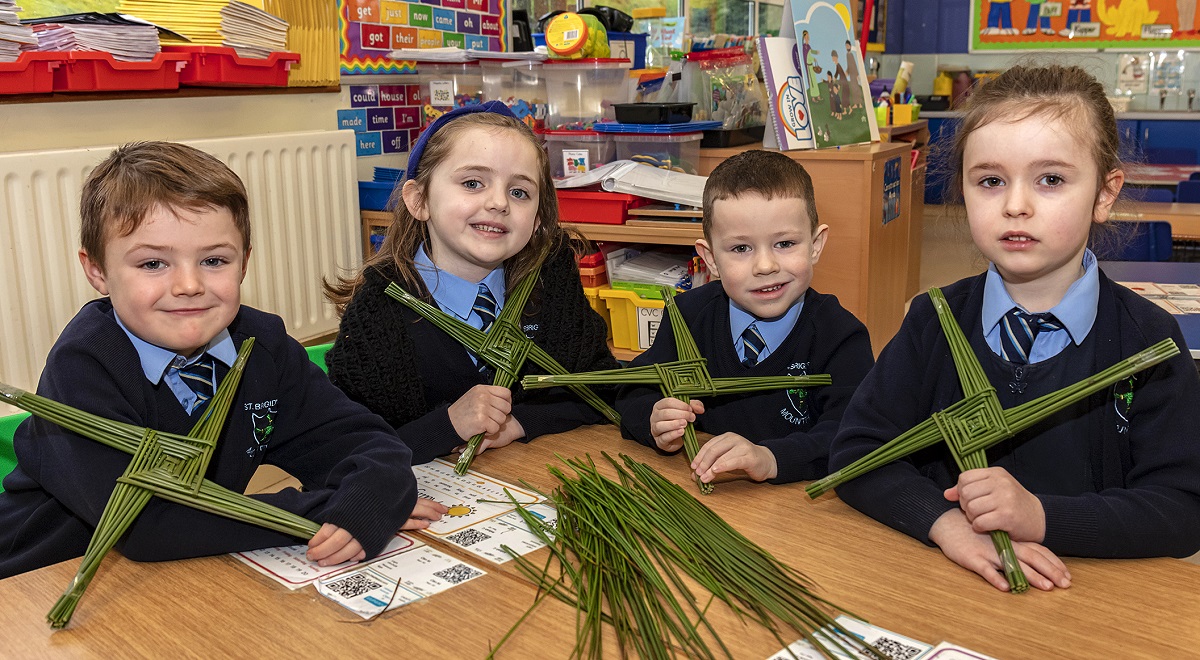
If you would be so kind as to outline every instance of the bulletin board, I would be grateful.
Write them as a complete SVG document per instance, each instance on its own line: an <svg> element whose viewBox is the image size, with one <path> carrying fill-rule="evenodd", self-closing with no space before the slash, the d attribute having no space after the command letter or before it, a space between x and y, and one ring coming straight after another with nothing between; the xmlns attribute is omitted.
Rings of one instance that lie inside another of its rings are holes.
<svg viewBox="0 0 1200 660"><path fill-rule="evenodd" d="M387 55L391 50L399 48L429 48L450 46L499 52L507 50L508 0L424 0L420 3L395 0L339 0L341 75L396 73L413 73L413 62L391 60Z"/></svg>
<svg viewBox="0 0 1200 660"><path fill-rule="evenodd" d="M1195 8L1197 0L1021 0L971 0L971 52L1064 49L1105 49L1128 50L1200 49L1200 33L1197 29Z"/></svg>

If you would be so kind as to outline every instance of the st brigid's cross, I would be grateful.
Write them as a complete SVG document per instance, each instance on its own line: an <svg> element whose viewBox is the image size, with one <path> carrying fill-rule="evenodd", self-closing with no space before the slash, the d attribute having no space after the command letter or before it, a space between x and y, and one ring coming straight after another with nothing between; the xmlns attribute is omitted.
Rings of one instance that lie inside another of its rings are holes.
<svg viewBox="0 0 1200 660"><path fill-rule="evenodd" d="M986 450L1004 440L1008 439L1072 404L1137 372L1177 355L1180 351L1173 340L1168 338L1080 382L1012 408L1004 410L940 289L930 288L929 294L948 342L964 394L963 399L941 411L862 458L834 473L807 486L806 491L812 499L858 476L940 442L945 442L961 471L987 467ZM991 535L1012 594L1028 590L1028 582L1017 560L1009 535L1003 531L992 531Z"/></svg>
<svg viewBox="0 0 1200 660"><path fill-rule="evenodd" d="M390 283L386 290L387 294L410 308L458 341L494 370L493 385L508 388L514 384L527 359L551 374L567 374L567 370L521 331L520 317L540 272L540 266L523 279L508 295L505 303L496 320L486 333L413 296L394 282ZM582 385L568 385L569 388L614 424L619 424L619 414L587 387ZM471 437L455 466L456 474L466 474L483 438L483 433Z"/></svg>
<svg viewBox="0 0 1200 660"><path fill-rule="evenodd" d="M831 384L831 376L827 374L787 376L725 378L712 378L708 371L707 361L701 354L674 300L674 288L661 285L660 290L670 322L677 349L677 361L619 369L566 375L526 376L521 384L528 389L574 384L632 384L657 385L664 396L676 398L686 403L694 397L827 385ZM690 463L700 449L692 423L687 423L684 433L684 449ZM695 481L703 494L712 493L713 485L700 482Z"/></svg>
<svg viewBox="0 0 1200 660"><path fill-rule="evenodd" d="M192 430L186 435L171 434L106 419L13 387L0 383L0 399L75 433L134 456L111 494L73 581L48 614L47 619L53 628L62 628L69 622L79 601L106 554L128 529L153 495L182 505L260 526L304 539L312 537L320 526L304 518L225 488L204 478L254 342L252 337L242 343L237 359Z"/></svg>

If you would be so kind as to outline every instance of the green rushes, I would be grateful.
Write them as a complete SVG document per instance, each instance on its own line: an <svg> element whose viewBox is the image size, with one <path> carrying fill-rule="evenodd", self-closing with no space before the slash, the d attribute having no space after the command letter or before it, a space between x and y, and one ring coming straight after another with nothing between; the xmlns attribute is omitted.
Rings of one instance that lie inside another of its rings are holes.
<svg viewBox="0 0 1200 660"><path fill-rule="evenodd" d="M53 628L62 628L68 623L80 599L106 554L129 528L153 495L183 505L302 538L311 538L319 529L319 525L301 517L217 485L204 477L254 343L250 337L241 346L238 357L194 427L187 435L165 433L103 418L16 388L0 383L0 399L73 432L134 456L123 475L119 477L72 583L46 617Z"/></svg>
<svg viewBox="0 0 1200 660"><path fill-rule="evenodd" d="M548 594L576 608L577 636L573 657L599 658L605 654L603 635L606 623L615 633L618 654L646 658L712 658L733 655L706 616L713 602L722 602L741 620L754 622L767 629L784 648L797 633L831 658L835 652L884 658L879 652L839 628L829 611L840 609L815 594L807 578L737 532L703 504L649 467L623 455L621 462L603 454L617 471L618 481L602 476L591 459L562 459L572 473L551 466L550 472L560 484L549 497L559 512L554 529L519 505L518 509L528 526L550 548L546 564L540 567L509 549L519 571L540 589L533 608ZM815 631L826 627L838 634L816 636Z"/></svg>
<svg viewBox="0 0 1200 660"><path fill-rule="evenodd" d="M567 374L566 370L551 356L523 334L520 322L521 314L540 273L540 265L509 292L505 305L486 334L410 294L392 281L386 289L387 295L409 307L469 349L481 360L495 370L493 385L508 388L514 384L527 358L551 374ZM612 423L619 424L619 414L589 388L578 384L567 386ZM455 467L456 473L465 475L483 439L483 433L470 438Z"/></svg>
<svg viewBox="0 0 1200 660"><path fill-rule="evenodd" d="M638 384L658 386L664 397L673 397L685 403L696 397L828 385L832 383L829 374L793 376L714 378L708 373L706 360L701 354L674 300L674 288L662 285L660 289L677 347L677 361L620 369L564 375L525 376L521 384L528 389L561 385L625 385ZM699 451L699 443L692 424L688 423L684 428L683 446L689 465ZM697 476L696 482L701 492L707 495L713 491L713 484L700 482Z"/></svg>
<svg viewBox="0 0 1200 660"><path fill-rule="evenodd" d="M932 287L929 293L948 342L964 394L964 398L851 464L805 487L812 499L865 473L941 442L947 445L961 471L987 467L986 450L1094 393L1149 367L1164 361L1178 354L1180 350L1173 340L1168 338L1094 375L1069 386L1007 410L1002 408L977 359L940 290ZM1012 593L1027 591L1028 583L1018 563L1008 533L994 530L991 534Z"/></svg>

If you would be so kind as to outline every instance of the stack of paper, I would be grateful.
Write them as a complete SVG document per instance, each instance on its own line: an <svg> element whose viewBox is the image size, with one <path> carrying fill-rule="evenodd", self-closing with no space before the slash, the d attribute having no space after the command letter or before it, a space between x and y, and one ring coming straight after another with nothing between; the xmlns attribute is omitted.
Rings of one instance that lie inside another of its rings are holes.
<svg viewBox="0 0 1200 660"><path fill-rule="evenodd" d="M289 23L287 50L301 54L301 60L289 70L289 86L329 86L338 85L340 80L339 31L339 3L326 0L265 0L263 9Z"/></svg>
<svg viewBox="0 0 1200 660"><path fill-rule="evenodd" d="M1122 285L1150 300L1160 307L1172 314L1200 314L1200 285L1192 284L1141 282L1117 282Z"/></svg>
<svg viewBox="0 0 1200 660"><path fill-rule="evenodd" d="M589 186L599 183L604 190L641 196L657 200L697 207L702 206L704 185L707 177L671 171L627 160L618 160L580 175L556 181L554 187L564 189Z"/></svg>
<svg viewBox="0 0 1200 660"><path fill-rule="evenodd" d="M30 27L21 25L17 15L22 9L16 6L13 0L0 0L0 62L10 62L16 60L21 50L28 50L37 46L37 38Z"/></svg>
<svg viewBox="0 0 1200 660"><path fill-rule="evenodd" d="M152 60L160 50L158 29L151 25L144 25L117 23L105 24L61 23L54 22L34 25L33 29L38 38L38 51L94 51L111 53L115 60L131 62Z"/></svg>
<svg viewBox="0 0 1200 660"><path fill-rule="evenodd" d="M260 0L252 0L256 6L235 0L120 0L120 10L169 29L183 36L189 44L234 47L241 56L265 58L270 52L287 50L287 22L265 11Z"/></svg>

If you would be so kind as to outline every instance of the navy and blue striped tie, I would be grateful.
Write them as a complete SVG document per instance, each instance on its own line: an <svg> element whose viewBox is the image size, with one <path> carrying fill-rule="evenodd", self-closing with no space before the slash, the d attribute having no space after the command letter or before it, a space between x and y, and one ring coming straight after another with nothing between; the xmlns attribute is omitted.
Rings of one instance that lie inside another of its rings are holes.
<svg viewBox="0 0 1200 660"><path fill-rule="evenodd" d="M1049 313L1032 314L1024 311L1015 306L1001 319L1001 341L1002 357L1008 361L1020 364L1028 364L1030 351L1035 338L1042 331L1052 331L1059 330L1063 327L1053 314Z"/></svg>
<svg viewBox="0 0 1200 660"><path fill-rule="evenodd" d="M747 367L752 367L757 364L761 353L766 347L765 341L756 326L756 323L751 323L741 335L743 343L743 357L742 364Z"/></svg>
<svg viewBox="0 0 1200 660"><path fill-rule="evenodd" d="M188 412L191 414L202 409L213 396L214 388L214 365L211 357L203 356L191 364L178 369L178 374L184 384L188 386L196 395L196 401Z"/></svg>
<svg viewBox="0 0 1200 660"><path fill-rule="evenodd" d="M482 321L481 330L486 333L497 318L497 304L495 299L486 284L480 283L478 286L478 292L474 303L472 309Z"/></svg>

